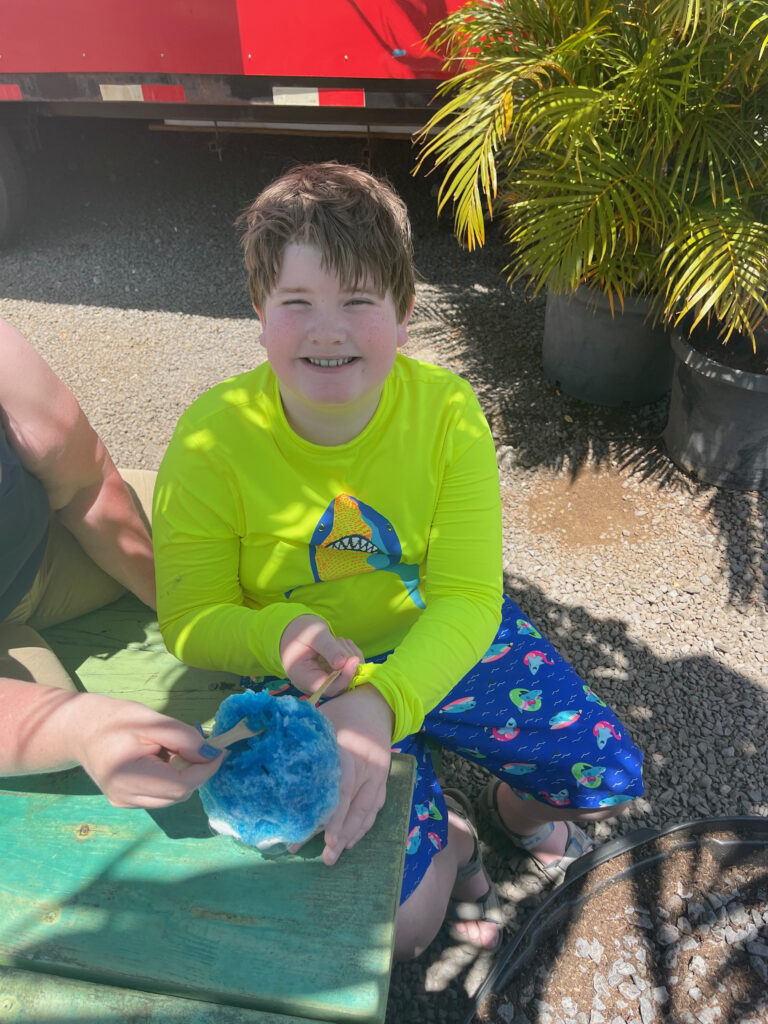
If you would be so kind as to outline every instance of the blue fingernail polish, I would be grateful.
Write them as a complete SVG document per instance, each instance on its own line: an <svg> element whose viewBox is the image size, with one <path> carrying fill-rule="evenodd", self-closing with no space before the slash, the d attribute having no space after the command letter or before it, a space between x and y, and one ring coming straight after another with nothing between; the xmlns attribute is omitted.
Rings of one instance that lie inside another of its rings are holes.
<svg viewBox="0 0 768 1024"><path fill-rule="evenodd" d="M207 743L203 743L199 749L199 753L206 758L213 759L219 756L221 751L215 747Z"/></svg>

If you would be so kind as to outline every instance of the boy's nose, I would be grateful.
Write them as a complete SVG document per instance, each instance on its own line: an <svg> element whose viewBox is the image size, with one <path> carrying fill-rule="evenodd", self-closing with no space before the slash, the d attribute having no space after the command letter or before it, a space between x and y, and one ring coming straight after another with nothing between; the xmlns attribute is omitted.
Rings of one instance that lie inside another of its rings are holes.
<svg viewBox="0 0 768 1024"><path fill-rule="evenodd" d="M345 336L345 329L340 316L334 310L318 310L317 316L313 320L311 327L311 341L318 343L325 344L329 343L342 342Z"/></svg>

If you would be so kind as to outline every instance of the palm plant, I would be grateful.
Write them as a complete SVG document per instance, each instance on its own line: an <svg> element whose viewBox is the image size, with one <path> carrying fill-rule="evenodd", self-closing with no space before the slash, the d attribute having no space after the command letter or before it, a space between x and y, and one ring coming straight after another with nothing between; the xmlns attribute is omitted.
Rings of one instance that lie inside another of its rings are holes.
<svg viewBox="0 0 768 1024"><path fill-rule="evenodd" d="M442 104L421 133L418 169L434 165L443 171L437 209L453 204L455 234L470 249L485 242L484 208L502 217L511 256L506 271L511 280L529 276L532 287L567 293L586 283L621 303L625 294L649 296L661 320L693 326L704 319L716 321L725 340L736 330L755 340L754 330L768 314L768 228L765 215L768 177L768 9L762 0L471 0L434 27L428 43L444 55L451 76L441 87Z"/></svg>

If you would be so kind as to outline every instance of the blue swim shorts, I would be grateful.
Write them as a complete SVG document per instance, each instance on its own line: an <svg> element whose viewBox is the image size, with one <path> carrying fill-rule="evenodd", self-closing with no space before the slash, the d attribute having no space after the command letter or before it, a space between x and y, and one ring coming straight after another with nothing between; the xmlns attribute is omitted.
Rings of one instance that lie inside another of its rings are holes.
<svg viewBox="0 0 768 1024"><path fill-rule="evenodd" d="M401 901L405 901L419 885L434 855L446 845L448 832L446 807L430 755L430 741L485 768L510 786L521 799L535 799L559 808L591 809L617 805L643 795L642 755L613 711L581 678L508 597L503 598L500 628L484 657L426 717L421 731L396 744L392 750L412 755L416 760L416 778L409 827ZM303 696L283 680L268 677L242 681L250 687ZM389 654L370 659L382 663Z"/></svg>

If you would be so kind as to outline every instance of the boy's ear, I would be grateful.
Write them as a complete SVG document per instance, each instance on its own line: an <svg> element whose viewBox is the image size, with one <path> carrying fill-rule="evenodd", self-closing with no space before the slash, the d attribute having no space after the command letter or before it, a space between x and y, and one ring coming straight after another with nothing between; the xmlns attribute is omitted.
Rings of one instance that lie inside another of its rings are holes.
<svg viewBox="0 0 768 1024"><path fill-rule="evenodd" d="M259 344L265 345L265 320L262 309L254 304L252 304L254 310L261 324L262 330L259 339Z"/></svg>
<svg viewBox="0 0 768 1024"><path fill-rule="evenodd" d="M415 301L415 295L412 296L402 321L398 325L398 335L397 348L401 347L406 343L408 338L407 331L407 326L413 310Z"/></svg>

